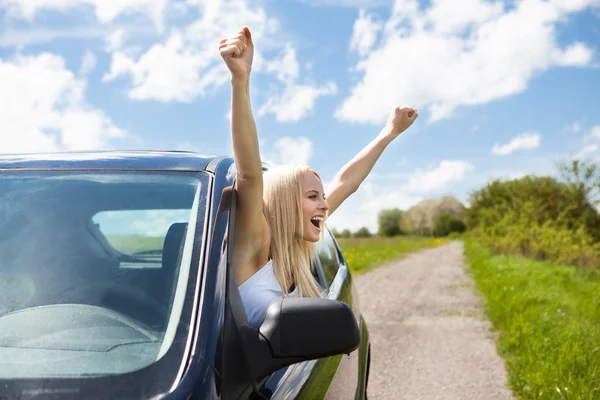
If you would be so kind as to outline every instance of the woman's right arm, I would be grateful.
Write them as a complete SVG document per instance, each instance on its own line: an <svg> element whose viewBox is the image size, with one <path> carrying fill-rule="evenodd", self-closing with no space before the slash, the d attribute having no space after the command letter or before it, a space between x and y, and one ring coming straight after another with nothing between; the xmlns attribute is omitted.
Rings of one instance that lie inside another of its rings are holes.
<svg viewBox="0 0 600 400"><path fill-rule="evenodd" d="M263 189L262 168L256 126L251 107L249 90L250 74L254 49L250 32L246 27L236 35L221 41L220 52L231 73L232 98L231 111L231 134L234 159L236 167L236 184L237 198L235 231L233 235L234 250L232 264L235 268L237 284L240 285L256 272L266 260L266 254L270 240L269 229L263 213Z"/></svg>

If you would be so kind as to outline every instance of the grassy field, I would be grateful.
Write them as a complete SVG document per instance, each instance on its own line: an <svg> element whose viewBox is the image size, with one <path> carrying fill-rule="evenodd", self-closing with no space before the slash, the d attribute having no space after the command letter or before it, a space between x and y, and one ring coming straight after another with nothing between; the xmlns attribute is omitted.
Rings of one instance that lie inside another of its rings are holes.
<svg viewBox="0 0 600 400"><path fill-rule="evenodd" d="M396 236L398 237L386 238L377 237L367 238L337 238L348 265L353 274L359 274L367 272L375 267L390 261L401 258L407 254L413 252L447 243L447 240L441 239L406 236Z"/></svg>
<svg viewBox="0 0 600 400"><path fill-rule="evenodd" d="M486 314L499 334L498 343L499 352L506 360L509 376L509 384L518 398L525 399L600 399L600 273L596 271L583 271L574 267L547 262L534 261L518 256L493 256L489 250L472 239L467 239L465 243L466 254L471 266L471 272L479 289L486 298Z"/></svg>
<svg viewBox="0 0 600 400"><path fill-rule="evenodd" d="M128 236L122 236L112 235L107 237L107 239L114 248L126 254L132 254L141 251L154 250L158 250L162 251L164 238L162 237Z"/></svg>
<svg viewBox="0 0 600 400"><path fill-rule="evenodd" d="M409 253L447 243L448 240L408 236L399 236L391 238L382 238L378 237L366 238L336 239L341 247L347 262L352 272L356 274L366 272L377 266L392 260L400 258ZM162 250L163 242L163 237L121 236L111 235L106 238L113 247L127 254L132 254L140 251L151 250Z"/></svg>

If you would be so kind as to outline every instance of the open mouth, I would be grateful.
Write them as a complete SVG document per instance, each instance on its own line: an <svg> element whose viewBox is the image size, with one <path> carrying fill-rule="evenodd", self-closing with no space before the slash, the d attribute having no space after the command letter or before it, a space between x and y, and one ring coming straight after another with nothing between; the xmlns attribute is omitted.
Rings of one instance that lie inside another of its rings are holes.
<svg viewBox="0 0 600 400"><path fill-rule="evenodd" d="M311 218L311 222L316 228L321 229L321 225L324 219L323 217L319 216L315 216Z"/></svg>

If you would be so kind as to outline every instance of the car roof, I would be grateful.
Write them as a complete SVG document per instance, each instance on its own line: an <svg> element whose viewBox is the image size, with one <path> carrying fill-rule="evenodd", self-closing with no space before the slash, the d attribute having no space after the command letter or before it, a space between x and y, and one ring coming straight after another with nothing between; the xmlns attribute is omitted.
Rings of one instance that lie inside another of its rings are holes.
<svg viewBox="0 0 600 400"><path fill-rule="evenodd" d="M138 170L206 171L213 171L219 161L229 157L203 154L186 151L131 150L108 150L104 151L72 151L48 153L10 154L0 155L0 170L45 170L56 169L63 170L67 169Z"/></svg>

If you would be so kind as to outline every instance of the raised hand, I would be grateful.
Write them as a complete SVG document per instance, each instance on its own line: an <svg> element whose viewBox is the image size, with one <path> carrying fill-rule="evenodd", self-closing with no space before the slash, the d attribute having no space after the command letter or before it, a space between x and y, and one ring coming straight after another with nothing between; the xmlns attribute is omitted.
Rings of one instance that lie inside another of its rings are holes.
<svg viewBox="0 0 600 400"><path fill-rule="evenodd" d="M221 40L219 47L220 54L232 74L233 77L247 77L250 73L253 60L254 51L254 47L250 31L247 27L245 27L235 35L231 37Z"/></svg>
<svg viewBox="0 0 600 400"><path fill-rule="evenodd" d="M388 119L387 126L388 130L392 135L397 136L411 126L418 116L417 110L409 107L395 107L391 112Z"/></svg>

